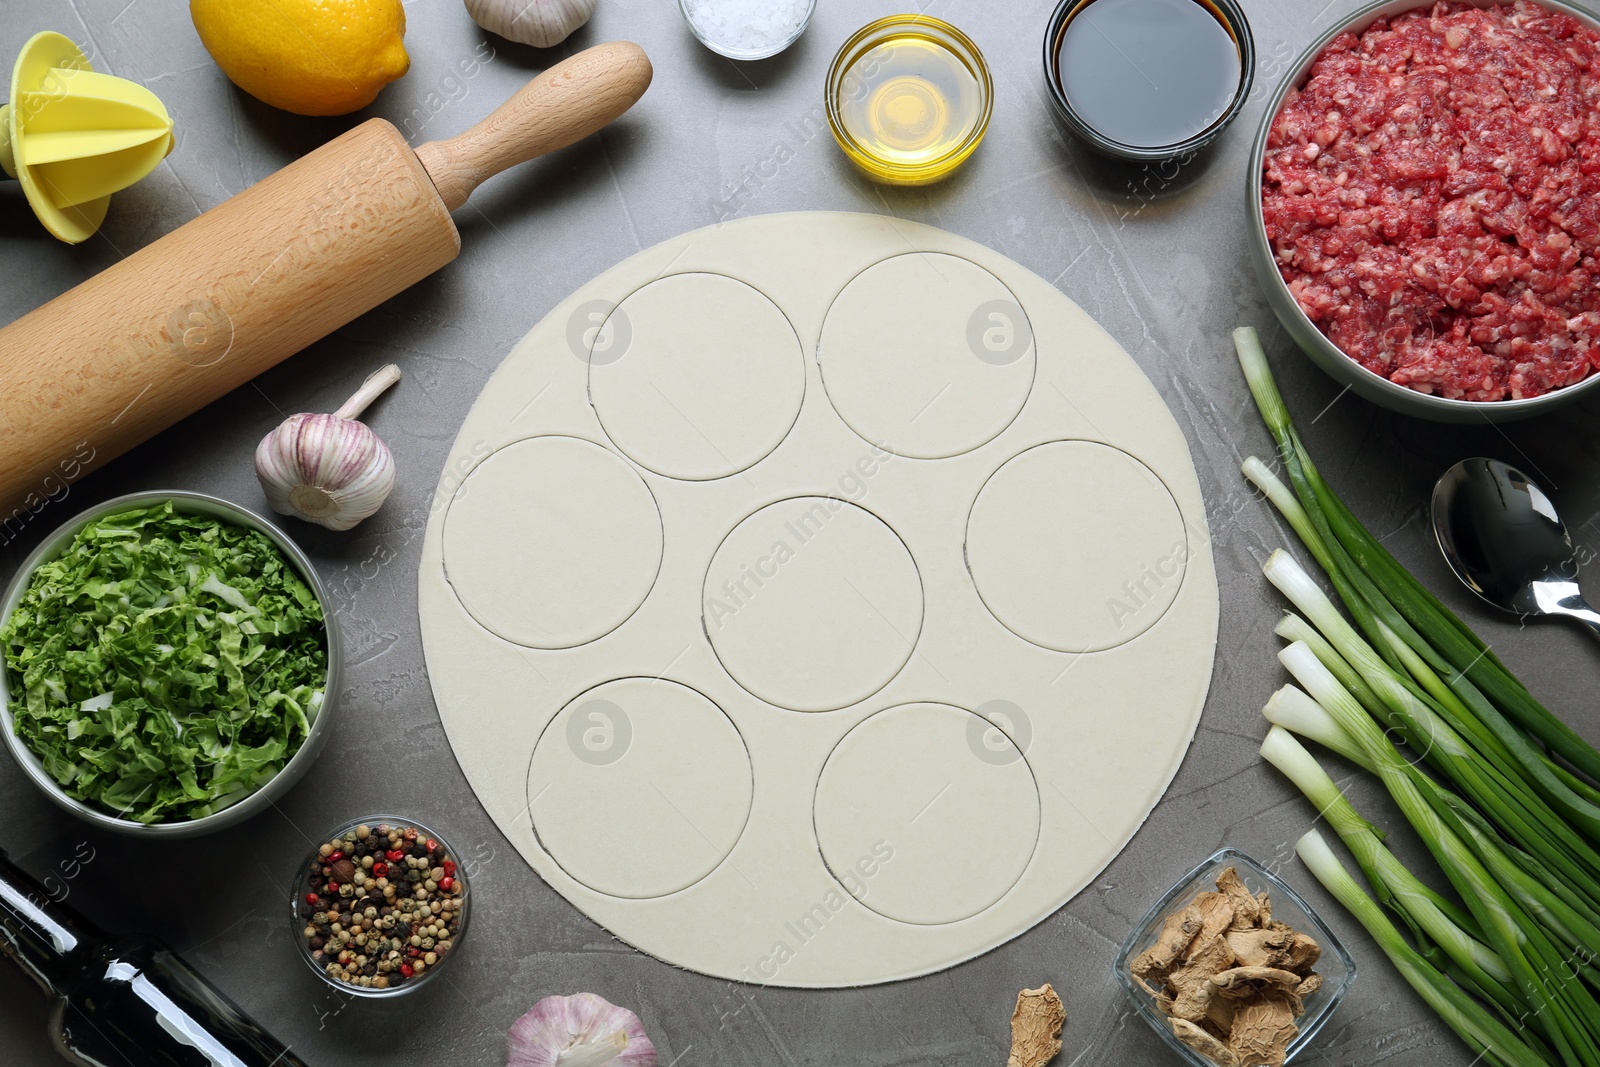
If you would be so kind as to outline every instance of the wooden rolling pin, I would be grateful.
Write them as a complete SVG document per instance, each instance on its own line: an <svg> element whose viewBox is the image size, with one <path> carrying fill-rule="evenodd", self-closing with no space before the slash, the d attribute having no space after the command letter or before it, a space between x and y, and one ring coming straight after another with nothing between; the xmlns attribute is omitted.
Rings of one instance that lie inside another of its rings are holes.
<svg viewBox="0 0 1600 1067"><path fill-rule="evenodd" d="M615 42L588 49L537 76L482 122L455 138L412 149L392 123L371 119L0 330L0 525L16 518L19 509L35 510L71 480L114 458L450 263L460 252L460 238L450 216L481 182L505 169L593 134L631 107L651 83L652 69L646 54L633 43Z"/></svg>

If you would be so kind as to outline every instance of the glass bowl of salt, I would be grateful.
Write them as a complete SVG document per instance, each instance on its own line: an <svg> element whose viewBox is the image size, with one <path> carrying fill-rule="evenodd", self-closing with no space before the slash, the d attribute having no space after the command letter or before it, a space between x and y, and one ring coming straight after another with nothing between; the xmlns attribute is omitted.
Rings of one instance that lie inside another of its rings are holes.
<svg viewBox="0 0 1600 1067"><path fill-rule="evenodd" d="M769 58L788 48L805 30L813 14L816 0L679 0L681 12L693 35L709 49L731 59L745 61Z"/></svg>

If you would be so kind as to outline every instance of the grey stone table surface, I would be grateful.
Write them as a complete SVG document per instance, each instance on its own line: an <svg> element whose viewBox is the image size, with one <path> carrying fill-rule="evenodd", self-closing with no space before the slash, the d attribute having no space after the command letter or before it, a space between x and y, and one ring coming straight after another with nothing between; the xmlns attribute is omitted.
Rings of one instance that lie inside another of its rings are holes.
<svg viewBox="0 0 1600 1067"><path fill-rule="evenodd" d="M539 69L584 45L622 37L640 42L655 60L656 82L640 106L603 134L490 181L457 216L465 251L455 264L72 487L0 549L0 578L8 578L34 542L82 508L124 491L193 488L261 507L250 451L287 412L333 410L375 364L397 361L407 376L374 417L397 457L400 485L385 509L351 534L289 523L333 589L349 655L344 705L323 757L278 806L235 831L188 843L141 844L93 832L50 805L7 760L0 767L0 845L37 876L69 870L68 899L109 927L162 936L311 1064L500 1064L506 1028L540 996L589 989L638 1010L668 1065L1003 1064L1016 990L1052 981L1071 1012L1061 1062L1079 1066L1176 1062L1131 1010L1110 975L1110 959L1137 916L1188 867L1225 844L1277 866L1348 942L1361 966L1353 991L1302 1063L1464 1066L1472 1059L1289 853L1315 813L1258 755L1264 699L1284 680L1271 631L1282 605L1260 576L1259 562L1290 535L1236 473L1242 458L1271 449L1229 351L1230 329L1260 326L1291 406L1329 478L1390 548L1466 616L1547 703L1599 742L1600 652L1577 630L1493 616L1453 584L1431 546L1421 507L1434 478L1455 459L1482 453L1522 464L1545 481L1588 550L1600 545L1598 403L1515 426L1449 428L1396 417L1346 394L1292 350L1267 309L1245 258L1243 187L1249 143L1269 90L1298 51L1358 0L1245 0L1259 50L1258 88L1242 117L1204 157L1176 173L1110 168L1064 140L1051 123L1039 62L1051 0L934 0L926 9L965 28L994 67L997 106L986 142L960 172L939 186L909 190L878 187L851 170L825 130L820 88L831 53L863 21L907 7L892 0L822 0L804 38L780 58L740 66L710 54L690 36L672 0L602 0L590 26L546 53L480 33L455 0L407 2L412 70L361 116L308 120L273 111L233 88L207 57L179 0L0 0L0 64L36 30L58 29L85 46L99 68L150 85L177 118L177 149L147 180L116 198L103 234L78 248L55 243L31 217L14 183L0 188L0 322L23 314L372 114L393 119L415 143L463 130ZM744 986L680 971L626 947L549 889L496 831L458 771L431 700L415 608L422 531L448 446L480 388L512 345L569 291L632 253L690 229L759 213L816 209L874 212L933 224L994 247L1046 278L1103 324L1153 380L1188 436L1208 507L1224 619L1213 684L1197 736L1168 794L1130 845L1087 890L1036 928L978 959L921 979L861 989L814 992ZM450 978L399 1004L355 1003L324 988L295 958L285 909L292 868L313 838L345 817L376 811L411 813L446 833L475 868L475 927ZM0 1063L13 1067L54 1064L37 996L10 968L0 968ZM1420 866L1423 853L1374 783L1336 764L1338 778Z"/></svg>

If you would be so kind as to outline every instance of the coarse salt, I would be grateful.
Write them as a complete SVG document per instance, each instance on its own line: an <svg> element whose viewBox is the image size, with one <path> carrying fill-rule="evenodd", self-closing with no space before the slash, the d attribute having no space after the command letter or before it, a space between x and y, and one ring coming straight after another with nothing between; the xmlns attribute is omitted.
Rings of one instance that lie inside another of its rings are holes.
<svg viewBox="0 0 1600 1067"><path fill-rule="evenodd" d="M793 41L803 29L810 11L812 0L688 0L684 7L686 16L697 33L709 44L721 51L740 54L771 54L781 50Z"/></svg>

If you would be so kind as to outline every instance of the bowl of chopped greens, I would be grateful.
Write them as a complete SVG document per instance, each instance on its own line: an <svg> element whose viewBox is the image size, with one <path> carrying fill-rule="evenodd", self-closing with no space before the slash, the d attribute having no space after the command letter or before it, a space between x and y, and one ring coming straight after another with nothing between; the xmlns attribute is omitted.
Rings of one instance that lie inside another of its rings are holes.
<svg viewBox="0 0 1600 1067"><path fill-rule="evenodd" d="M327 609L328 596L309 560L287 536L259 515L219 498L187 491L121 496L81 514L54 532L26 559L0 599L0 729L16 763L55 803L97 826L139 836L174 838L197 836L238 824L269 805L302 777L321 749L339 688L341 644Z"/></svg>

